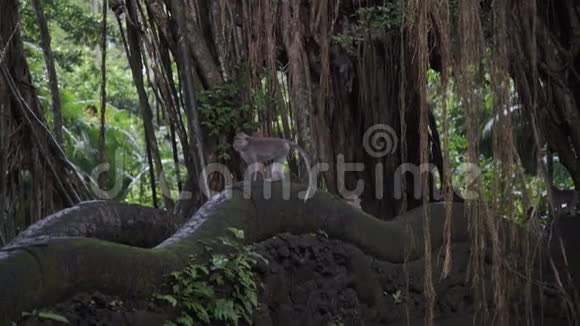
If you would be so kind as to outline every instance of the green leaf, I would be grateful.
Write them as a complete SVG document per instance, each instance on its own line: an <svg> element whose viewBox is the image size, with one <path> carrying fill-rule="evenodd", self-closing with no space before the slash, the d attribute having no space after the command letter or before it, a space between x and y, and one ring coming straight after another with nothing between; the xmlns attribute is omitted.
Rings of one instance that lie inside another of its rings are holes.
<svg viewBox="0 0 580 326"><path fill-rule="evenodd" d="M236 322L239 318L239 314L237 312L234 307L234 302L230 300L224 299L217 299L214 313L214 317L219 320L228 321L232 321Z"/></svg>
<svg viewBox="0 0 580 326"><path fill-rule="evenodd" d="M228 231L234 235L237 239L242 240L244 239L244 231L240 229L229 227L231 228L227 228Z"/></svg>
<svg viewBox="0 0 580 326"><path fill-rule="evenodd" d="M39 312L38 314L38 318L41 319L45 320L49 320L66 324L70 324L67 318L59 314L53 312L47 311L45 312Z"/></svg>
<svg viewBox="0 0 580 326"><path fill-rule="evenodd" d="M190 302L186 304L186 307L193 312L196 317L197 318L202 321L206 323L210 323L210 316L205 306L200 303L196 302Z"/></svg>
<svg viewBox="0 0 580 326"><path fill-rule="evenodd" d="M170 295L156 295L155 298L161 301L164 301L168 303L173 307L175 307L177 304L177 299L174 297Z"/></svg>
<svg viewBox="0 0 580 326"><path fill-rule="evenodd" d="M212 287L208 287L206 283L198 283L195 285L197 285L192 291L193 294L196 294L202 297L206 298L210 298L214 296L215 296L214 290Z"/></svg>
<svg viewBox="0 0 580 326"><path fill-rule="evenodd" d="M177 317L176 323L179 325L189 326L193 326L194 324L194 320L188 315L181 315L178 319Z"/></svg>
<svg viewBox="0 0 580 326"><path fill-rule="evenodd" d="M217 269L222 269L225 267L229 260L225 255L216 255L211 258L211 260L212 266Z"/></svg>

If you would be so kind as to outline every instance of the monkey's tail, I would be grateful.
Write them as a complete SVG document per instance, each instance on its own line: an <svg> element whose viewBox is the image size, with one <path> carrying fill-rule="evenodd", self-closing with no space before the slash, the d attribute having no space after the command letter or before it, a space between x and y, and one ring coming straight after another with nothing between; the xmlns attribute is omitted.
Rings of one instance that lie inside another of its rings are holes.
<svg viewBox="0 0 580 326"><path fill-rule="evenodd" d="M304 149L303 149L298 145L292 142L288 141L289 144L297 150L301 155L304 161L307 168L308 178L308 187L305 195L304 202L305 202L309 199L312 192L313 187L312 184L313 183L311 171L310 163L308 155Z"/></svg>

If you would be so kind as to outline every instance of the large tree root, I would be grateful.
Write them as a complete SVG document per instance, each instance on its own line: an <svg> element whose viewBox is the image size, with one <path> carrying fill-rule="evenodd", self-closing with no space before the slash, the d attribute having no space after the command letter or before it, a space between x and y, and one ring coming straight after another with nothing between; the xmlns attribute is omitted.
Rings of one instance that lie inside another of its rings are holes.
<svg viewBox="0 0 580 326"><path fill-rule="evenodd" d="M240 187L233 187L230 199L227 191L211 199L183 226L172 236L153 249L144 249L96 239L82 238L64 238L57 232L58 238L51 238L50 230L46 228L47 234L29 231L23 234L13 246L0 250L0 321L14 318L22 311L54 303L75 293L92 290L123 296L149 296L167 273L183 267L189 256L202 254L203 249L198 240L210 240L225 234L228 227L244 229L248 242L257 242L284 232L299 234L323 231L331 237L353 244L369 255L388 262L401 263L407 255L411 260L422 257L423 221L423 209L408 212L404 218L388 222L380 221L345 203L338 198L325 192L319 192L305 203L297 195L305 189L300 185L289 185L287 196L284 195L283 184L279 183L254 183L246 192ZM445 218L444 204L430 204L432 248L437 249L442 243ZM453 239L463 241L466 237L466 224L462 205L456 205L453 214ZM413 239L416 248L405 254L403 247ZM268 186L272 186L271 197L266 200L263 192Z"/></svg>
<svg viewBox="0 0 580 326"><path fill-rule="evenodd" d="M42 239L62 237L83 237L104 240L138 247L151 248L173 234L185 221L163 210L132 204L117 203L108 201L95 201L83 202L75 206L63 210L46 217L21 233L3 249L7 250L11 248L26 246L29 242L37 242Z"/></svg>

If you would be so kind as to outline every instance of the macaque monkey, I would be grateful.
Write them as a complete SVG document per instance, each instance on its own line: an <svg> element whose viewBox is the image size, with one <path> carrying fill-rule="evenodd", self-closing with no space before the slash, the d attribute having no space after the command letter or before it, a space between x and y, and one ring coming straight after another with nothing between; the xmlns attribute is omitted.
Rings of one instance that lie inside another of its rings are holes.
<svg viewBox="0 0 580 326"><path fill-rule="evenodd" d="M307 153L299 146L293 142L281 138L261 137L251 137L241 131L235 136L233 144L234 149L239 153L242 158L249 166L257 163L266 162L272 160L275 168L277 162L279 164L283 164L287 159L291 148L295 148L301 155L305 162L307 168L309 184L304 200L305 201L309 198L312 190L311 179L311 171L309 159Z"/></svg>

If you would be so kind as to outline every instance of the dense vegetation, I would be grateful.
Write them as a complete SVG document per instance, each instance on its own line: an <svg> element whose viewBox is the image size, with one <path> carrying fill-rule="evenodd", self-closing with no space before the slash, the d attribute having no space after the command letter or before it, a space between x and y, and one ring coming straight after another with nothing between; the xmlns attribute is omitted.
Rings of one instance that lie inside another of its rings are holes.
<svg viewBox="0 0 580 326"><path fill-rule="evenodd" d="M138 235L161 244L150 251L139 251L139 263L161 273L175 267L168 292L157 296L178 310L176 323L212 322L251 323L259 292L252 273L255 253L222 237L233 228L240 241L266 240L252 218L267 219L273 208L257 200L249 210L239 197L225 203L222 196L210 196L232 186L226 171L237 181L243 178L246 165L231 144L237 132L293 140L310 155L311 164L325 163L327 168L314 181L323 194L306 205L310 214L318 209L343 224L351 214L360 223L342 234L314 217L302 227L283 220L275 226L264 222L269 233L336 231L340 237L382 255L380 237L359 238L355 230L376 224L402 238L396 217L411 213L423 248L419 257L424 265L421 289L425 319L431 323L437 303L436 276L452 274L452 241L470 239L467 279L473 286L474 315L493 309L498 320L508 321L522 302L513 294L523 292L528 318L532 318L533 280L538 267L543 273L544 252L531 244L551 244L551 226L557 216L576 215L580 189L580 97L579 9L573 0L558 0L553 6L542 1L486 1L464 0L386 1L155 0L1 0L0 17L0 245L17 252L42 230L48 237L85 237L99 239L86 245L97 258L102 251L120 258L133 249L112 248L98 241L126 240L127 225L138 229ZM92 199L112 200L110 208L78 219L94 228L65 224L58 214L17 239L19 232L50 214ZM157 218L143 223L141 211L127 203L158 208L169 217L164 232L194 216L176 235L165 242L149 227L163 223ZM579 284L568 273L565 283L555 276L552 290L562 299L566 316L577 316L580 304L564 283ZM202 246L190 239L216 236L234 255L214 254L204 263L197 254ZM302 160L292 153L286 165L294 181L307 181ZM379 219L370 221L359 211L343 210L325 191L345 201L356 197L362 211ZM470 237L455 236L452 216L464 214L470 226L462 231ZM209 231L197 232L208 216L233 219L237 226L211 221ZM344 162L361 163L364 168L343 173ZM400 243L398 252L415 252L410 243ZM412 296L396 288L398 304ZM165 262L148 262L166 251L170 254ZM549 258L550 273L565 273ZM54 256L65 255L56 241ZM493 302L485 294L491 283ZM357 187L364 185L357 194L346 194ZM140 291L127 284L127 292ZM142 278L154 284L150 274Z"/></svg>
<svg viewBox="0 0 580 326"><path fill-rule="evenodd" d="M101 17L99 2L72 1L45 1L43 5L49 25L53 51L59 80L64 132L64 146L67 156L87 179L95 177L94 170L100 165L98 154L101 71L100 62ZM125 201L147 205L153 205L152 193L147 180L150 167L145 154L145 138L137 93L133 85L123 43L112 12L108 12L107 47L107 65L106 155L109 159L108 177L115 186L112 198L119 201ZM219 136L229 133L232 128L250 129L257 124L243 120L247 116L264 114L257 110L265 109L275 99L269 97L267 92L258 89L251 104L240 104L236 97L244 86L244 82L232 82L223 87L198 93L198 103L203 125L207 128L209 136ZM464 115L454 82L448 84L449 90L443 98L440 92L441 80L439 72L430 69L428 76L429 101L439 126L444 126L443 107L447 110L450 164L457 187L461 187L463 174L457 167L466 162L467 138ZM23 1L21 5L23 33L27 61L49 125L53 122L50 108L50 93L37 23L31 1ZM357 23L349 33L337 33L332 40L352 53L357 42L362 42L369 31L381 29L396 30L400 28L400 5L388 4L384 7L362 8L355 13ZM148 83L149 99L157 109L154 117L155 131L159 141L161 159L172 197L176 199L182 181L176 178L185 174L184 165L180 165L180 174L176 173L176 166L173 161L173 151L170 140L171 132L158 102L155 85ZM493 93L489 72L482 87L482 103L479 129L483 131L486 125L493 124ZM494 167L491 158L491 136L488 135L481 158L483 175L483 186L489 197ZM540 180L534 170L526 175L526 183L537 206L541 197ZM554 181L559 188L570 188L574 184L563 166L556 161ZM217 158L229 160L231 153L227 142L217 148ZM516 96L513 83L509 90L512 98ZM178 156L182 157L181 145L177 143ZM521 191L514 189L515 194L521 196ZM518 214L523 214L521 206Z"/></svg>

